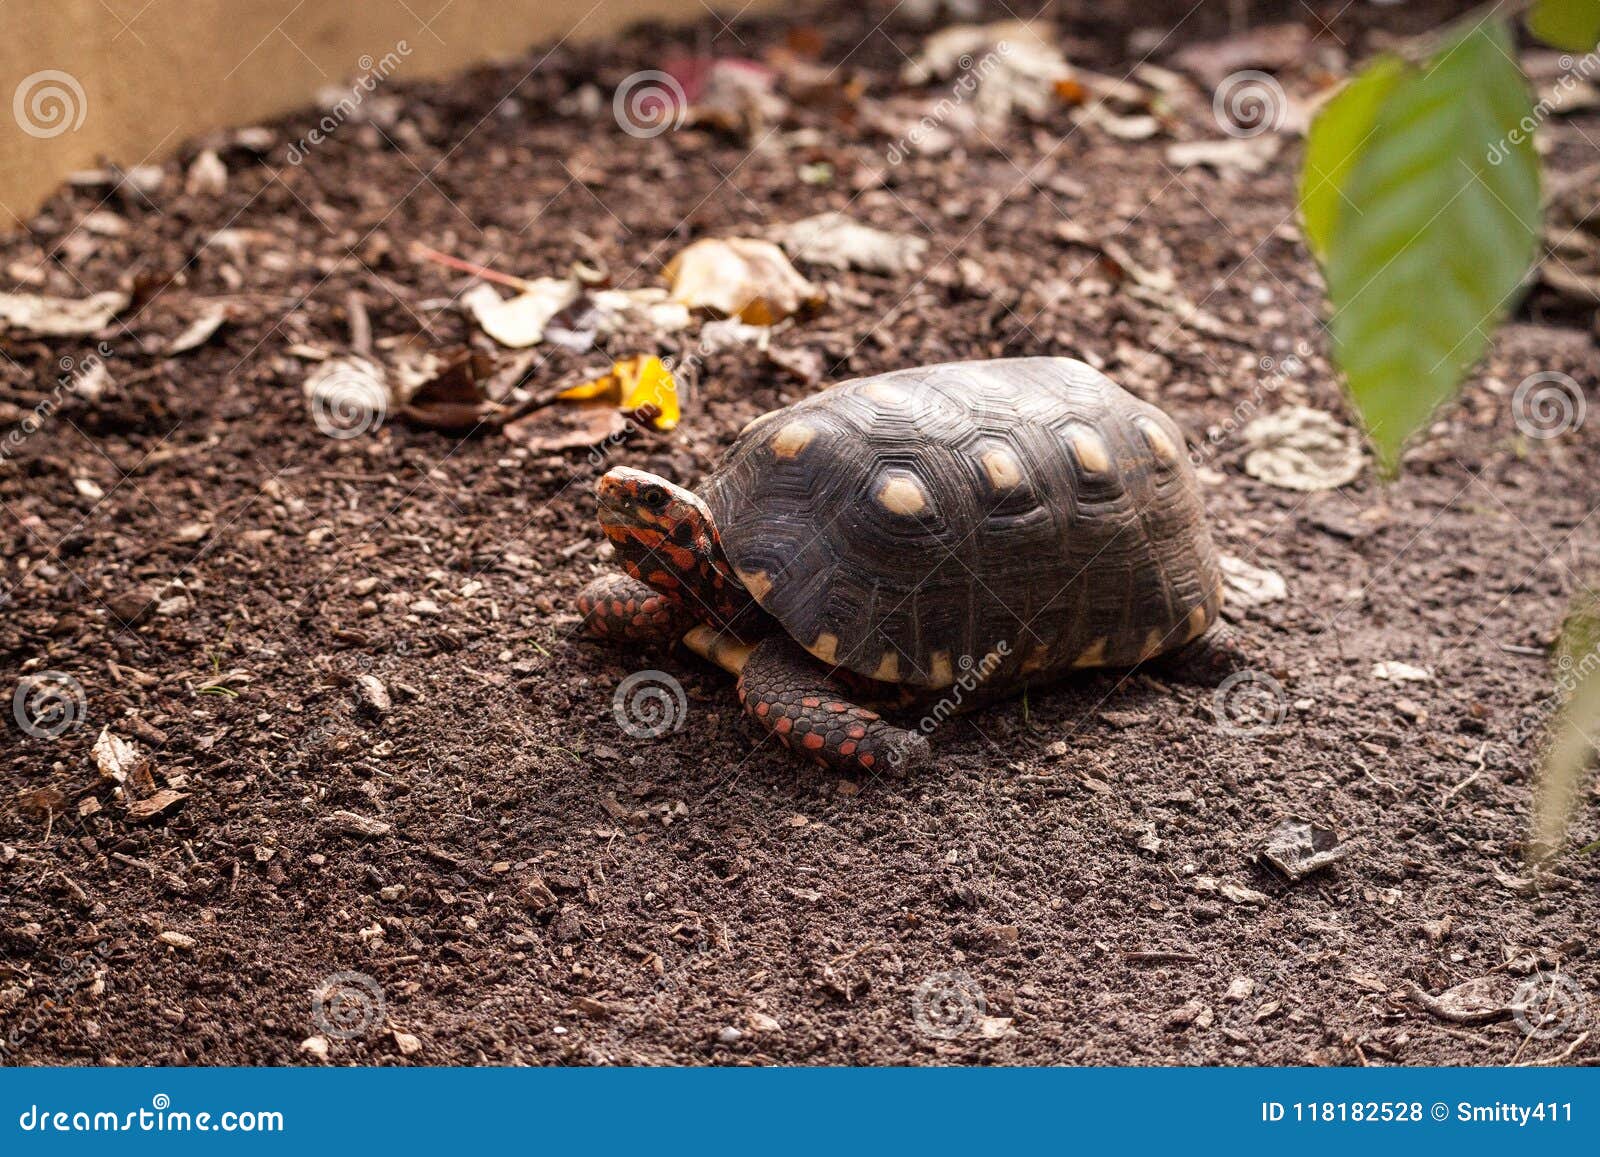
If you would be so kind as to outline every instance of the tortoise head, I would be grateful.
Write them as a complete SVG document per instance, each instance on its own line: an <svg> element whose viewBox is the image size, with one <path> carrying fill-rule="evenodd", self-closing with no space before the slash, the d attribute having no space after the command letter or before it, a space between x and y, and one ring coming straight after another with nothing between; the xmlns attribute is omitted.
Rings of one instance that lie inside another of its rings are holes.
<svg viewBox="0 0 1600 1157"><path fill-rule="evenodd" d="M752 598L735 576L724 554L709 508L697 495L658 476L628 467L613 467L596 484L599 521L625 572L679 601L695 616L718 629L737 626L735 633L746 640L759 633L758 623L764 621Z"/></svg>

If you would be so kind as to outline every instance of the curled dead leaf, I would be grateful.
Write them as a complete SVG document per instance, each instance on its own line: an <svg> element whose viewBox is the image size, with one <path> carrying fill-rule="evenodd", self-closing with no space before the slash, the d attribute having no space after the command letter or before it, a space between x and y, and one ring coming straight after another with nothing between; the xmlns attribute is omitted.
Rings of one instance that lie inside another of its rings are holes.
<svg viewBox="0 0 1600 1157"><path fill-rule="evenodd" d="M770 241L744 238L720 239L707 238L693 243L672 259L663 272L671 284L671 299L693 309L702 308L755 325L771 325L802 310L821 307L827 295L800 274L777 245Z"/></svg>
<svg viewBox="0 0 1600 1157"><path fill-rule="evenodd" d="M131 294L114 290L97 293L85 298L65 298L29 293L0 293L0 328L8 328L39 336L85 336L95 333L109 325L115 316L131 304Z"/></svg>

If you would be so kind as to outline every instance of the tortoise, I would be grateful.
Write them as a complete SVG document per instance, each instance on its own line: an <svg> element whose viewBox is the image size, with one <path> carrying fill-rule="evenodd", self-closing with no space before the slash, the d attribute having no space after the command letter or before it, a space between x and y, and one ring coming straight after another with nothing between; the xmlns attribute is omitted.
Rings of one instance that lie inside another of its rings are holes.
<svg viewBox="0 0 1600 1157"><path fill-rule="evenodd" d="M599 521L624 571L595 579L576 598L590 634L620 642L678 642L738 675L738 695L748 715L787 746L841 772L917 766L931 757L926 735L947 714L1084 668L1133 666L1197 644L1221 612L1222 580L1184 440L1172 419L1081 361L1059 357L1027 357L914 367L846 382L750 422L697 493L635 468L613 467L597 482ZM867 706L904 707L939 703L915 728L900 728Z"/></svg>

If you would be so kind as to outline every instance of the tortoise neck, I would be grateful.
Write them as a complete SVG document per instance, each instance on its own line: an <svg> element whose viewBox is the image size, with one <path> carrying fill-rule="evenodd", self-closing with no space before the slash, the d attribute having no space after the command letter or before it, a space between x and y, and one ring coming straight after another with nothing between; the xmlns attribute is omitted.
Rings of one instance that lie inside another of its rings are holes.
<svg viewBox="0 0 1600 1157"><path fill-rule="evenodd" d="M612 543L623 570L681 604L702 623L750 642L766 632L767 618L740 581L734 575L709 512L702 501L695 497L692 504L680 503L670 516L658 519L639 518L626 522L601 520L604 531Z"/></svg>

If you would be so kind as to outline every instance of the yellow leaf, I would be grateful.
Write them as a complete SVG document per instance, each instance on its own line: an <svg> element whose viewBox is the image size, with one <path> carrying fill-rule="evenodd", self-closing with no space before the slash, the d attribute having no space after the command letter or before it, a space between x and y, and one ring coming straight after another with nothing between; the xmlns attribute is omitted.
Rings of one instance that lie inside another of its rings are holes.
<svg viewBox="0 0 1600 1157"><path fill-rule="evenodd" d="M629 413L636 413L656 430L666 431L675 428L681 416L677 384L671 373L658 356L639 355L615 363L609 373L568 388L556 396L563 401L582 401L605 400Z"/></svg>
<svg viewBox="0 0 1600 1157"><path fill-rule="evenodd" d="M614 364L613 373L621 384L621 407L627 411L636 411L649 407L656 415L647 419L654 428L664 431L674 429L681 415L678 399L678 386L670 371L657 356L642 355Z"/></svg>
<svg viewBox="0 0 1600 1157"><path fill-rule="evenodd" d="M560 392L556 397L563 401L584 401L604 398L614 401L620 400L620 391L614 374L608 373L592 380L578 384Z"/></svg>

